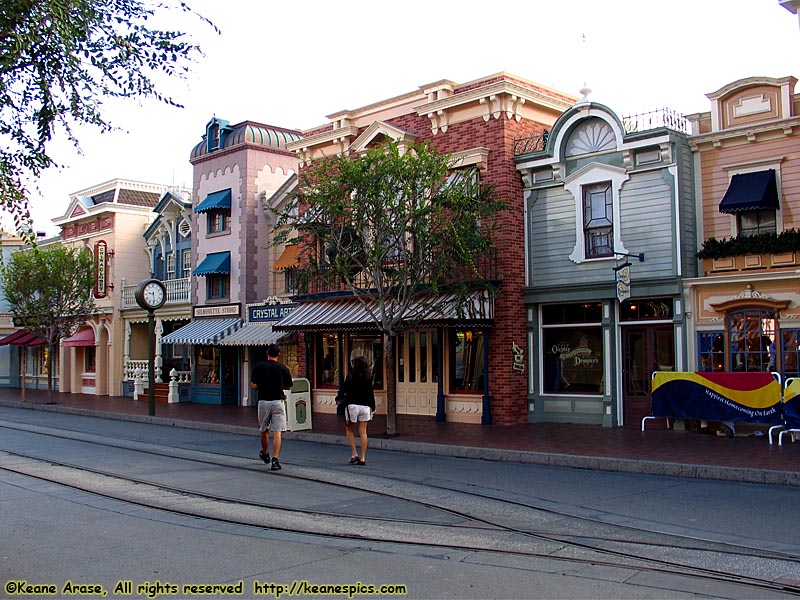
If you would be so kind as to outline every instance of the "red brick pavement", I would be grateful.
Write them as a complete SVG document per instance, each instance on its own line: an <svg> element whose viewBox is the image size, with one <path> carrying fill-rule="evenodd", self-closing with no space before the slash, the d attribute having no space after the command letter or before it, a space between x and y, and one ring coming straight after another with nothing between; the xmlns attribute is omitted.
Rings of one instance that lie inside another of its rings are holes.
<svg viewBox="0 0 800 600"><path fill-rule="evenodd" d="M487 426L453 423L438 423L431 417L399 416L397 440L500 450L511 450L564 455L676 463L681 464L800 473L800 443L794 444L784 436L784 445L768 444L767 435L729 438L701 432L666 430L660 421L653 421L644 433L637 427L607 428L591 425L544 423L509 426ZM29 407L88 411L93 412L148 416L149 403L145 400L135 401L131 398L55 393L50 397L46 391L26 390L26 399ZM186 403L170 404L156 403L156 417L177 421L187 421L248 428L256 428L256 407L223 406ZM312 417L312 432L317 434L343 435L343 427L334 415L314 413ZM20 390L16 388L0 388L0 402L5 405L20 405ZM378 417L370 426L370 436L385 437L385 418Z"/></svg>

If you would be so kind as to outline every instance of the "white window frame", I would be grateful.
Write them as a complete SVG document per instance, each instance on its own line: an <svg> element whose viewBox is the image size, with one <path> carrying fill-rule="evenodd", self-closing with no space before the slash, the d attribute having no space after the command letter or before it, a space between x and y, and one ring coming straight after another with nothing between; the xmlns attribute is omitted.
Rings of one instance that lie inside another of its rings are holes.
<svg viewBox="0 0 800 600"><path fill-rule="evenodd" d="M171 280L175 278L175 252L174 251L167 253L166 260L166 279Z"/></svg>
<svg viewBox="0 0 800 600"><path fill-rule="evenodd" d="M729 186L733 176L739 174L743 174L773 169L775 172L779 207L775 212L775 217L776 235L784 231L784 227L782 215L782 208L784 205L784 200L782 196L781 175L781 163L785 157L775 157L751 163L730 165L723 165L722 169L726 171L728 178L728 186ZM738 224L738 216L735 212L729 215L730 219L730 233L731 237L738 237L739 233Z"/></svg>
<svg viewBox="0 0 800 600"><path fill-rule="evenodd" d="M620 198L621 187L629 178L628 172L623 168L597 163L592 163L580 169L563 180L565 189L571 193L574 199L575 215L575 231L576 237L575 246L569 257L572 261L578 264L589 261L612 261L617 259L613 253L628 254L621 237ZM604 182L611 182L612 202L613 252L611 256L592 258L586 256L583 207L584 199L583 187Z"/></svg>
<svg viewBox="0 0 800 600"><path fill-rule="evenodd" d="M187 278L191 276L191 249L184 249L182 252L182 277Z"/></svg>

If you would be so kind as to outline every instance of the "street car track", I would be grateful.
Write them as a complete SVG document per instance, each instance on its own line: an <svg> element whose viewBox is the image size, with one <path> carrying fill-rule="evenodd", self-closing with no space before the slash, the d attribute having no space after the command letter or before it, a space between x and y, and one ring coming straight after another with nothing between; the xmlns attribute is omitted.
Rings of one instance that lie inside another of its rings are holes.
<svg viewBox="0 0 800 600"><path fill-rule="evenodd" d="M424 521L343 515L285 507L268 506L235 498L216 496L48 459L7 452L1 459L2 468L101 495L153 508L232 523L300 533L378 542L388 542L520 555L637 570L647 570L693 577L700 577L759 588L795 593L800 591L793 583L783 584L761 578L717 571L667 560L646 557L614 548L638 546L651 549L664 547L654 542L627 539L623 536L613 538L527 530L482 517L475 512L452 508L471 498L477 502L508 503L505 499L423 484L414 484L416 490L433 489L427 496L439 497L437 502L402 496L405 500L461 517L470 524L436 524ZM77 441L136 450L165 457L182 459L238 469L257 470L268 476L259 461L192 451L145 444L146 448L129 448L133 443L71 432L46 430L42 434L72 440L89 437ZM382 479L360 473L356 477L360 485L334 480L344 474L339 471L293 467L290 473L284 472L278 475L395 497L405 492L391 490L397 482L381 483ZM758 558L786 561L789 573L799 561L797 555L759 550ZM753 548L709 543L717 548L702 550L725 554L743 554L754 559ZM86 477L105 479L85 486L78 481ZM262 517L253 520L253 514L243 515L240 511L258 511ZM33 461L24 468L13 465L14 461ZM354 534L353 531L375 532L377 527L381 535ZM542 510L536 507L516 502L527 510ZM126 489L126 497L119 497L120 486ZM627 526L629 535L640 530ZM474 544L475 536L481 536L481 543ZM565 556L565 550L580 556ZM13 426L27 431L29 426Z"/></svg>

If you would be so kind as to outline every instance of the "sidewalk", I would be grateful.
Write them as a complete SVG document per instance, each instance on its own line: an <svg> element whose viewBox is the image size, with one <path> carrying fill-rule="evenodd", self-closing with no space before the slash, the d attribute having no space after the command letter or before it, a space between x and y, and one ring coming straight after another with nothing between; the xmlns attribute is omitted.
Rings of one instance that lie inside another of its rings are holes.
<svg viewBox="0 0 800 600"><path fill-rule="evenodd" d="M487 426L452 423L438 423L431 417L398 416L398 435L389 437L385 433L385 417L378 417L370 425L370 448L481 459L523 462L534 464L722 480L800 486L800 443L793 443L785 437L783 446L769 445L767 436L727 438L705 433L665 430L661 421L651 421L644 433L637 427L605 428L593 425L543 423L512 426ZM28 390L23 405L19 388L0 388L0 406L15 407L227 432L257 436L256 407L221 406L186 403L171 404L157 403L154 417L149 416L147 399L135 401L131 398L53 393L50 401L46 391ZM286 433L284 438L326 443L344 444L343 426L334 415L313 413L312 429Z"/></svg>

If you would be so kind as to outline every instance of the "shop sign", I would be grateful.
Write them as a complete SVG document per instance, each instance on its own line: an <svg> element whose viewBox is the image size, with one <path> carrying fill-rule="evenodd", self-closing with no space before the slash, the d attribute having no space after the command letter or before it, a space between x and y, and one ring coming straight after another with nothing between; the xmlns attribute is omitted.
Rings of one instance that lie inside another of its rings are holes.
<svg viewBox="0 0 800 600"><path fill-rule="evenodd" d="M197 306L193 307L193 317L212 317L229 316L238 317L240 313L240 305L237 303L233 304L208 306Z"/></svg>
<svg viewBox="0 0 800 600"><path fill-rule="evenodd" d="M523 375L525 370L523 349L517 345L513 340L512 343L512 347L513 359L512 368L516 371Z"/></svg>
<svg viewBox="0 0 800 600"><path fill-rule="evenodd" d="M616 295L619 302L621 303L630 298L631 292L630 263L627 263L615 268L616 290Z"/></svg>
<svg viewBox="0 0 800 600"><path fill-rule="evenodd" d="M107 294L107 243L101 239L95 244L94 251L95 273L95 283L94 296L97 298L105 298Z"/></svg>

